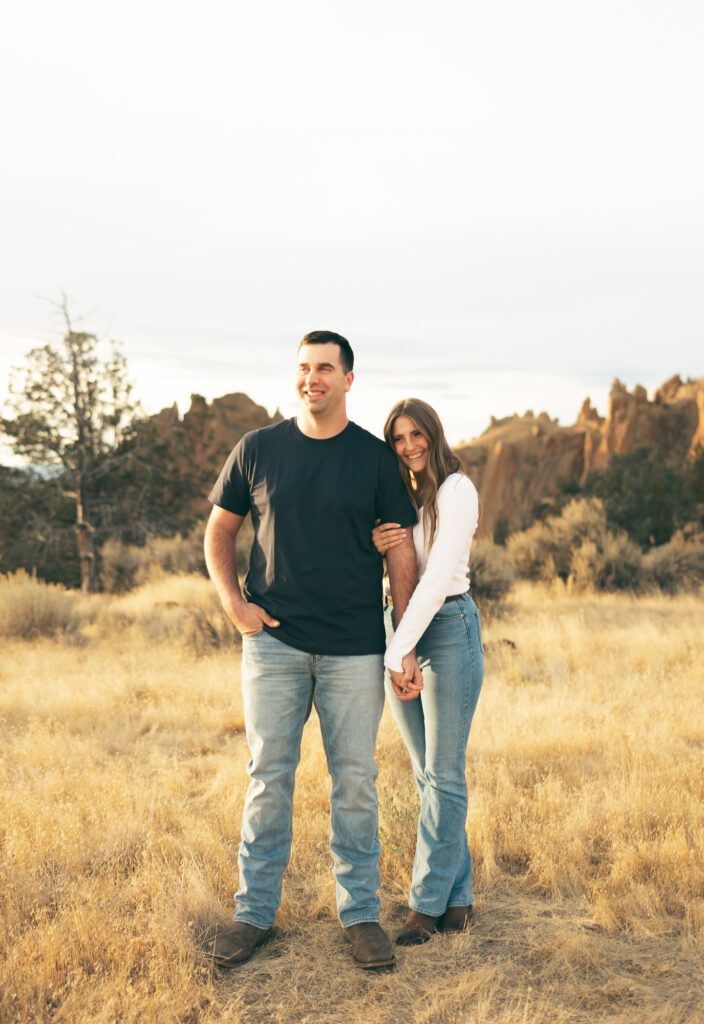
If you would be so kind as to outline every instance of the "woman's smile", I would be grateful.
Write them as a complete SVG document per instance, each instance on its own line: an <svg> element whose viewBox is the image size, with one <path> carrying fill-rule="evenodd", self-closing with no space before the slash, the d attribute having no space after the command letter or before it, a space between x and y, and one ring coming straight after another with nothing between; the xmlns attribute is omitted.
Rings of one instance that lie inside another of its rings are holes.
<svg viewBox="0 0 704 1024"><path fill-rule="evenodd" d="M398 416L393 427L393 441L396 453L401 460L416 476L425 469L429 445L428 440L420 430L412 419L406 416Z"/></svg>

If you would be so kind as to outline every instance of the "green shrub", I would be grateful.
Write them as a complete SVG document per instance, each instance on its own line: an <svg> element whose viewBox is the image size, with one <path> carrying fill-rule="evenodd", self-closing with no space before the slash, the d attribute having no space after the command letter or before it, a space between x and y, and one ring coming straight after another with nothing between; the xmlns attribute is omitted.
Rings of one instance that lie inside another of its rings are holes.
<svg viewBox="0 0 704 1024"><path fill-rule="evenodd" d="M602 502L598 499L592 498L573 500L566 505L555 521L557 532L558 540L562 545L573 549L583 541L589 539L597 541L605 537L607 533L607 521L606 512Z"/></svg>
<svg viewBox="0 0 704 1024"><path fill-rule="evenodd" d="M644 549L653 544L662 545L670 539L678 523L686 513L681 495L684 476L667 463L663 452L657 448L644 446L626 454L612 454L606 467L590 477L585 486L586 491L602 499L610 529L615 532L623 530Z"/></svg>
<svg viewBox="0 0 704 1024"><path fill-rule="evenodd" d="M80 611L82 600L79 594L67 591L62 585L45 583L28 574L23 568L14 573L0 576L0 636L7 638L32 639L41 636L74 635L82 623L83 616Z"/></svg>
<svg viewBox="0 0 704 1024"><path fill-rule="evenodd" d="M178 575L205 571L203 551L203 530L200 526L184 536L160 537L150 537L144 545L127 544L117 540L108 540L100 550L100 568L99 577L101 588L107 593L122 594L164 575Z"/></svg>
<svg viewBox="0 0 704 1024"><path fill-rule="evenodd" d="M504 548L487 539L479 539L473 540L470 557L470 587L473 598L483 605L500 602L509 593L515 583L515 573L509 556Z"/></svg>
<svg viewBox="0 0 704 1024"><path fill-rule="evenodd" d="M508 539L507 546L511 561L518 575L529 580L548 582L559 578L580 590L591 588L604 591L638 591L647 587L647 576L640 548L623 532L612 533L608 529L604 505L598 498L572 500L558 516L551 517Z"/></svg>
<svg viewBox="0 0 704 1024"><path fill-rule="evenodd" d="M206 574L203 550L204 524L200 524L185 535L175 535L171 537L151 537L142 545L127 544L116 540L109 540L100 548L100 564L99 579L102 590L108 593L122 594L156 579L171 575ZM237 553L237 569L240 576L246 575L248 567L250 550L253 538L253 531L248 517L238 534Z"/></svg>
<svg viewBox="0 0 704 1024"><path fill-rule="evenodd" d="M535 523L527 529L508 538L507 545L512 564L520 577L528 580L549 582L557 577L566 581L571 573L573 554L585 540L593 541L600 549L604 545L607 535L606 515L602 503L597 499L572 500L560 514Z"/></svg>
<svg viewBox="0 0 704 1024"><path fill-rule="evenodd" d="M136 584L137 574L142 564L141 553L143 549L135 545L130 545L111 538L102 545L99 556L100 560L99 581L101 589L107 593L121 594L133 589Z"/></svg>
<svg viewBox="0 0 704 1024"><path fill-rule="evenodd" d="M556 567L554 558L555 542L548 522L538 522L526 530L512 535L508 538L506 546L512 566L519 577L533 581L548 581L556 577Z"/></svg>
<svg viewBox="0 0 704 1024"><path fill-rule="evenodd" d="M178 535L171 537L154 537L148 540L143 549L143 564L146 570L144 579L137 578L140 583L155 575L179 575L197 572L205 573L203 546L203 528L199 527L184 536Z"/></svg>
<svg viewBox="0 0 704 1024"><path fill-rule="evenodd" d="M643 557L639 547L623 531L615 535L608 533L599 545L592 540L584 540L573 556L569 582L575 589L582 590L590 589L604 591L641 591L646 585L646 575L643 563Z"/></svg>
<svg viewBox="0 0 704 1024"><path fill-rule="evenodd" d="M668 594L672 594L683 591L694 591L704 585L704 545L696 543L687 543L676 537L668 543L654 548L644 556L644 568L647 580L653 586Z"/></svg>

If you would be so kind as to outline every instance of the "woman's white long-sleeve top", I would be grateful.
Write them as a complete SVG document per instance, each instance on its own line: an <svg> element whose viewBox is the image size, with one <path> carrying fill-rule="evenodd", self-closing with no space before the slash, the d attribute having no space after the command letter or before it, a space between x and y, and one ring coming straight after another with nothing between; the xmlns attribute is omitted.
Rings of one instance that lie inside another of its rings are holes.
<svg viewBox="0 0 704 1024"><path fill-rule="evenodd" d="M447 477L438 490L437 499L438 522L435 540L429 552L426 548L422 507L418 513L418 522L412 531L417 561L419 581L385 654L384 664L394 671L402 671L402 658L415 647L436 613L447 597L466 593L469 588L468 564L472 538L477 526L479 510L478 495L474 484L464 474L454 473Z"/></svg>

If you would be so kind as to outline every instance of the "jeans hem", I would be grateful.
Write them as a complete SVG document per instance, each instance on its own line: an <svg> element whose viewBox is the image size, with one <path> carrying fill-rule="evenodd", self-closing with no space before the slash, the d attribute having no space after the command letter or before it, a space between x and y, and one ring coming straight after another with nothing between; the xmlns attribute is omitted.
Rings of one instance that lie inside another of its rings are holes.
<svg viewBox="0 0 704 1024"><path fill-rule="evenodd" d="M379 916L373 917L364 917L360 919L356 919L348 923L343 923L341 920L340 923L342 928L348 928L359 924L368 923L379 923Z"/></svg>
<svg viewBox="0 0 704 1024"><path fill-rule="evenodd" d="M414 904L414 901L409 900L408 906L410 910L426 915L426 916L438 918L444 913L444 909L438 912L434 910L428 910Z"/></svg>
<svg viewBox="0 0 704 1024"><path fill-rule="evenodd" d="M266 930L273 927L273 921L269 924L262 924L260 920L256 920L250 915L236 913L234 919L235 923L246 923L262 930Z"/></svg>

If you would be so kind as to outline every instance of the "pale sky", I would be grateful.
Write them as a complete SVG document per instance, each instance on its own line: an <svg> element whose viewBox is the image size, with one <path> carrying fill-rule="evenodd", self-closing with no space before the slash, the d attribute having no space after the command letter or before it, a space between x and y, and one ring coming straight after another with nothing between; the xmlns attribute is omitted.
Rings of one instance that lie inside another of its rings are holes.
<svg viewBox="0 0 704 1024"><path fill-rule="evenodd" d="M704 164L701 105L704 88L704 6L693 0L559 0L287 2L36 0L7 7L0 32L1 137L0 398L5 396L9 370L32 346L57 337L58 321L41 296L57 299L65 290L77 316L94 311L84 326L122 341L140 397L151 412L177 400L183 412L193 391L209 398L242 390L271 410L295 413L292 380L297 340L311 329L329 328L348 336L357 355L357 378L349 400L352 417L378 433L391 402L412 393L437 405L453 444L482 432L491 416L542 409L570 424L588 393L603 414L612 378L653 389L670 375L703 376Z"/></svg>

